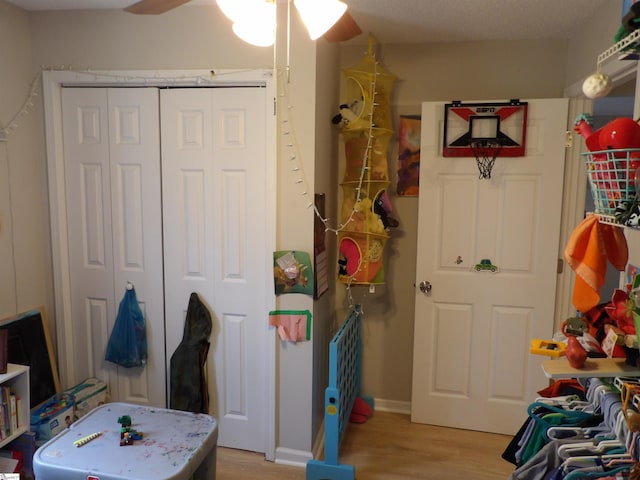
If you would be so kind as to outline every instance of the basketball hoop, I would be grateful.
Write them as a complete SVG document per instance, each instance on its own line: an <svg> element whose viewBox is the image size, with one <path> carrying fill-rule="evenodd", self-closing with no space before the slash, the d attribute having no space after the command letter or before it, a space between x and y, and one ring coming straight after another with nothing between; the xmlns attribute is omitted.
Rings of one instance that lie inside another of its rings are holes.
<svg viewBox="0 0 640 480"><path fill-rule="evenodd" d="M480 179L491 179L491 173L495 160L502 148L502 143L496 138L491 138L489 139L480 139L471 141L469 145L476 159L480 175L479 176Z"/></svg>

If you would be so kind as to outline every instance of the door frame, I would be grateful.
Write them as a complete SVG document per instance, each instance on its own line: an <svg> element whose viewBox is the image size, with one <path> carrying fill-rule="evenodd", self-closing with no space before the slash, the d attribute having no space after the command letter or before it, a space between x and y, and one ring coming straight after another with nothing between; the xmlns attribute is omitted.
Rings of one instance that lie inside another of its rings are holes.
<svg viewBox="0 0 640 480"><path fill-rule="evenodd" d="M70 273L67 230L62 123L62 108L61 91L64 86L109 87L217 87L250 86L266 88L266 112L274 111L273 115L265 119L266 135L267 179L268 184L275 184L277 177L277 125L275 112L276 80L272 70L266 69L249 70L194 70L122 71L118 70L98 71L44 71L42 75L46 158L48 173L50 228L51 233L56 335L58 345L71 345L72 330ZM276 424L276 342L267 341L267 396L264 400L267 426L265 456L268 461L275 460ZM75 377L76 352L58 347L58 361L62 385L70 385ZM264 199L269 217L266 242L270 244L269 250L276 251L276 200L275 196ZM272 258L264 260L269 271L272 267ZM275 308L275 299L272 298L267 310Z"/></svg>

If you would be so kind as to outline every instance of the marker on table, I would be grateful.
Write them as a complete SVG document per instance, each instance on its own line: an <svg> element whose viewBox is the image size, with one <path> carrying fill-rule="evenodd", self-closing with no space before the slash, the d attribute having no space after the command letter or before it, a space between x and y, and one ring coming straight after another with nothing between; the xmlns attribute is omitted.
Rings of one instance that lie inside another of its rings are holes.
<svg viewBox="0 0 640 480"><path fill-rule="evenodd" d="M98 437L103 433L101 432L96 432L91 434L73 442L76 447L79 447L85 444Z"/></svg>

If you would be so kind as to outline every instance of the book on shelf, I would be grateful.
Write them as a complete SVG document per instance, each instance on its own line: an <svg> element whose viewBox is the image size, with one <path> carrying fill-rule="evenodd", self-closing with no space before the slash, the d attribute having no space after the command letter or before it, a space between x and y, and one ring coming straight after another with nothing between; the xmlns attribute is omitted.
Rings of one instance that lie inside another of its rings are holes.
<svg viewBox="0 0 640 480"><path fill-rule="evenodd" d="M0 394L0 440L3 440L9 436L11 432L11 419L9 415L9 402L4 397L4 393L3 390Z"/></svg>
<svg viewBox="0 0 640 480"><path fill-rule="evenodd" d="M14 434L18 430L18 426L17 403L16 396L14 393L10 393L9 398L9 403L10 425L10 434Z"/></svg>
<svg viewBox="0 0 640 480"><path fill-rule="evenodd" d="M23 425L23 421L24 405L21 397L16 394L17 414L17 423L18 429L26 425Z"/></svg>
<svg viewBox="0 0 640 480"><path fill-rule="evenodd" d="M20 427L22 427L22 414L23 404L21 399L18 395L11 391L10 387L6 386L2 386L0 389L0 440L3 440L17 432Z"/></svg>
<svg viewBox="0 0 640 480"><path fill-rule="evenodd" d="M11 392L9 387L5 385L1 386L2 395L2 403L4 411L4 424L5 436L7 437L11 435L11 417L10 396Z"/></svg>
<svg viewBox="0 0 640 480"><path fill-rule="evenodd" d="M6 414L7 410L6 406L0 399L0 440L3 440L8 437L7 428L7 418L8 418Z"/></svg>

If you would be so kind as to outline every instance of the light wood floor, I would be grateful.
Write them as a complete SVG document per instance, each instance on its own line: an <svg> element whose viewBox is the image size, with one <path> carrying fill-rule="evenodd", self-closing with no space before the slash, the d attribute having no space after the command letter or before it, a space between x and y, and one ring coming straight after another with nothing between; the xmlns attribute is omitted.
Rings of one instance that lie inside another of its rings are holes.
<svg viewBox="0 0 640 480"><path fill-rule="evenodd" d="M508 436L416 424L411 423L407 415L377 412L365 424L350 424L341 447L340 463L354 465L357 480L433 479L444 480L505 480L515 467L501 458L501 454L512 438ZM263 456L257 454L234 450L217 448L217 480L259 479L264 480L305 480L305 468L285 466L264 461Z"/></svg>

